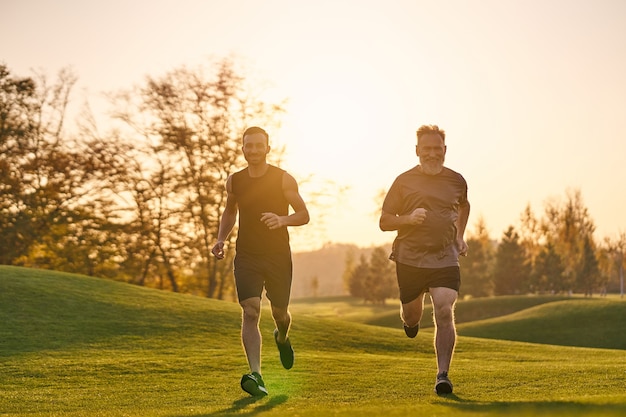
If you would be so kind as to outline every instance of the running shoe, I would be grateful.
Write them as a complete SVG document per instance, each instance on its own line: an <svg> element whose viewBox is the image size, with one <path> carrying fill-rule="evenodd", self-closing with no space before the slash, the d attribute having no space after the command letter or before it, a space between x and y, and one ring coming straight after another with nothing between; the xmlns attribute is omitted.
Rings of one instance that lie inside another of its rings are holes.
<svg viewBox="0 0 626 417"><path fill-rule="evenodd" d="M405 323L403 326L406 334L409 338L415 338L417 335L419 331L419 324L413 327L408 327Z"/></svg>
<svg viewBox="0 0 626 417"><path fill-rule="evenodd" d="M285 369L292 369L294 362L294 351L291 345L289 338L286 339L285 342L281 343L278 340L278 329L274 329L274 337L278 350L279 350L281 363Z"/></svg>
<svg viewBox="0 0 626 417"><path fill-rule="evenodd" d="M266 388L263 380L260 374L256 372L251 372L253 373L243 375L241 382L241 388L248 393L253 396L265 396L269 394Z"/></svg>
<svg viewBox="0 0 626 417"><path fill-rule="evenodd" d="M447 394L451 394L453 391L453 385L448 377L448 373L444 371L438 374L436 380L436 384L434 390L438 395Z"/></svg>

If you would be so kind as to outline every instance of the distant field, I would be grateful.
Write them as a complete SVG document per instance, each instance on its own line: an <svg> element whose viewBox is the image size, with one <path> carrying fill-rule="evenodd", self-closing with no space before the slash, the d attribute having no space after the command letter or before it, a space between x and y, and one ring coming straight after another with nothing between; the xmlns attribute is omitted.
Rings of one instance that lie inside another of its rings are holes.
<svg viewBox="0 0 626 417"><path fill-rule="evenodd" d="M427 328L414 340L406 338L398 325L398 304L381 307L364 306L350 298L302 300L293 303L292 341L296 350L296 364L290 372L281 368L271 337L273 326L267 306L262 317L264 376L271 395L262 399L249 398L239 387L239 378L247 369L239 338L240 310L234 303L158 291L95 278L38 270L0 266L0 416L217 416L240 415L269 416L510 416L560 415L567 416L626 416L626 302L618 299L579 299L516 297L466 301L458 303L459 339L451 376L455 385L455 395L440 398L432 392L435 370L431 328Z"/></svg>

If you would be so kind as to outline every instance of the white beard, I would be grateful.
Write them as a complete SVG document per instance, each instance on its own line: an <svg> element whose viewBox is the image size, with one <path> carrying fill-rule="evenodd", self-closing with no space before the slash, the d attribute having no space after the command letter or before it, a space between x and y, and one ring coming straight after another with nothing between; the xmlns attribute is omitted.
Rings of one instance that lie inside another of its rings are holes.
<svg viewBox="0 0 626 417"><path fill-rule="evenodd" d="M421 168L424 173L428 175L435 175L439 174L442 170L443 168L443 159L442 161L438 161L436 162L432 161L426 162L421 162Z"/></svg>

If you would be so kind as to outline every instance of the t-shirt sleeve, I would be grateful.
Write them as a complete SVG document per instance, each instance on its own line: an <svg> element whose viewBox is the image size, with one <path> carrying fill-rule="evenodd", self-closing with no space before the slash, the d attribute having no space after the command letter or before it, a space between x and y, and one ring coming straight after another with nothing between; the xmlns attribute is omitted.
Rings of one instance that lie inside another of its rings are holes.
<svg viewBox="0 0 626 417"><path fill-rule="evenodd" d="M384 199L383 203L382 210L390 214L396 215L400 213L401 209L402 202L402 198L397 178L393 183Z"/></svg>
<svg viewBox="0 0 626 417"><path fill-rule="evenodd" d="M460 179L462 184L463 190L461 194L460 201L461 204L464 204L468 202L468 186L466 181L463 176L459 174Z"/></svg>

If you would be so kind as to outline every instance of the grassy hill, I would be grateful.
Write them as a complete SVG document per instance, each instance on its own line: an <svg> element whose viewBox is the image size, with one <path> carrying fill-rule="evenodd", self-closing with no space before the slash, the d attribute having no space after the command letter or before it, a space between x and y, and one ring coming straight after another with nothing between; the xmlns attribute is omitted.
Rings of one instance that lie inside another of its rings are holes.
<svg viewBox="0 0 626 417"><path fill-rule="evenodd" d="M586 299L561 296L504 296L499 297L462 300L457 303L455 312L459 335L485 338L569 346L615 349L626 349L626 320L620 318L626 317L626 302L620 302L615 299L597 298ZM358 299L349 297L294 300L292 310L300 313L324 318L337 317L349 321L398 329L402 326L399 313L399 302L389 302L385 305L365 305ZM433 328L432 307L427 296L426 303L421 328Z"/></svg>
<svg viewBox="0 0 626 417"><path fill-rule="evenodd" d="M626 350L626 302L596 298L598 299L571 299L539 305L507 316L463 324L459 328L459 334L467 336L568 346L577 346L619 349Z"/></svg>
<svg viewBox="0 0 626 417"><path fill-rule="evenodd" d="M571 315L578 334L608 334L623 327L624 301L614 300L560 300L532 306L504 316L482 312L488 320L467 322L460 327L473 336L460 336L451 374L456 394L441 398L432 393L435 369L431 329L425 329L414 341L403 336L402 330L354 322L340 315L322 317L310 311L334 311L333 300L301 301L294 305L292 339L296 352L296 364L290 372L282 369L271 336L273 326L267 306L262 317L264 376L271 396L261 399L250 398L238 387L239 379L247 369L239 338L240 311L234 303L158 291L100 279L46 271L0 266L0 416L225 416L229 415L282 416L370 416L441 415L452 416L541 415L620 416L626 414L626 355L623 348L605 349L550 345L555 334L572 341L569 327L558 324ZM499 340L510 326L510 334L532 334L532 343ZM620 331L610 343L623 347L626 332ZM359 311L362 317L368 316L367 308Z"/></svg>

